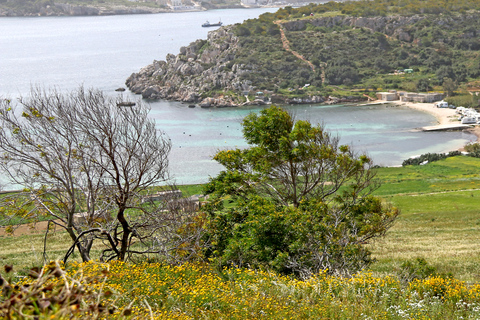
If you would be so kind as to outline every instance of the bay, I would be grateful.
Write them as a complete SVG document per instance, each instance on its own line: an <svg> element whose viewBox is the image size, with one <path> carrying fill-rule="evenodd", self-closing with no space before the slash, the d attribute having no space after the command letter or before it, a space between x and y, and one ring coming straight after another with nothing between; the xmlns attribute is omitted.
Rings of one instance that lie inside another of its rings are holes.
<svg viewBox="0 0 480 320"><path fill-rule="evenodd" d="M264 12L277 9L231 9L197 12L95 17L0 18L0 97L15 97L28 94L32 86L69 91L81 86L98 88L115 96L115 89L122 86L129 75L155 60L163 60L168 53L178 54L180 47L198 39L205 39L211 29L200 26L207 20L215 22L220 19L226 25L257 17ZM299 119L308 120L315 124L322 124L335 135L339 135L342 143L352 144L356 150L368 153L378 165L392 166L399 165L405 158L429 152L442 152L454 150L468 142L477 140L473 134L461 132L448 132L426 133L413 129L437 123L433 116L403 107L387 106L304 105L285 107ZM211 109L189 108L185 104L169 101L150 102L151 115L172 141L173 146L170 158L170 170L177 183L203 183L223 169L211 158L217 151L226 148L245 147L240 124L242 118L251 112L259 112L260 107Z"/></svg>
<svg viewBox="0 0 480 320"><path fill-rule="evenodd" d="M231 9L196 12L188 12L136 15L74 17L24 17L0 18L0 94L24 94L29 92L31 86L39 85L48 88L54 86L68 91L81 85L98 88L102 90L111 91L122 85L130 74L149 64L154 60L164 60L168 53L178 54L180 48L198 39L206 39L208 32L216 29L200 27L207 20L214 22L220 20L225 24L232 24L258 17L261 13L276 11L276 8L258 8L254 9Z"/></svg>

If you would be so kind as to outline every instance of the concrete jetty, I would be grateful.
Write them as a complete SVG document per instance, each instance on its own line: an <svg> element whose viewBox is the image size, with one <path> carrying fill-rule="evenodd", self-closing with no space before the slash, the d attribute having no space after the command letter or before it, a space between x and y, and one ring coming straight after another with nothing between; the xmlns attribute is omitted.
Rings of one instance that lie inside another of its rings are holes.
<svg viewBox="0 0 480 320"><path fill-rule="evenodd" d="M421 130L424 131L428 132L433 131L445 131L458 130L462 130L474 127L474 125L464 124L441 124L443 125L439 125L422 127Z"/></svg>

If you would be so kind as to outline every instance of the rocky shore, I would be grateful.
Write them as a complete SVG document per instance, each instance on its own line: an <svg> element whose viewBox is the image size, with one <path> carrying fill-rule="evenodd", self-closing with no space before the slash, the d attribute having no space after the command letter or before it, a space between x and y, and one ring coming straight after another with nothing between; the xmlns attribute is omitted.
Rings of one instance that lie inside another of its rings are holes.
<svg viewBox="0 0 480 320"><path fill-rule="evenodd" d="M292 98L286 97L267 90L257 92L251 81L243 79L245 74L257 72L255 64L240 64L234 63L235 54L239 47L239 39L232 31L233 26L228 26L209 32L207 40L198 40L185 47L180 48L180 53L176 55L168 54L165 61L155 61L151 64L143 68L137 73L133 73L126 81L127 87L136 94L141 94L144 99L163 99L180 101L192 104L197 104L202 107L229 107L249 105L260 105L272 103L277 104L308 104L328 102L332 103L357 102L358 98L345 98L325 97L316 95ZM214 88L222 88L223 94L211 93Z"/></svg>
<svg viewBox="0 0 480 320"><path fill-rule="evenodd" d="M130 90L146 99L164 99L180 101L205 107L224 107L271 103L280 104L342 103L364 101L367 97L345 97L337 98L329 96L328 91L323 92L319 90L315 93L303 89L310 85L307 79L304 84L296 83L296 88L292 85L289 93L280 83L285 77L294 76L302 66L287 65L288 61L294 61L293 56L286 61L275 60L276 69L270 67L269 63L261 65L256 57L266 51L282 53L284 49L272 48L272 44L267 48L262 48L263 44L257 34L252 33L252 38L245 40L245 35L241 40L234 32L234 26L227 26L209 33L207 40L198 40L180 49L180 53L176 55L169 54L164 61L156 61L133 74L127 79L126 84ZM415 39L408 26L427 18L423 15L403 16L396 15L373 17L331 16L307 19L298 19L282 23L282 28L289 31L298 31L305 30L307 26L332 28L342 26L382 33L390 38L409 43L415 40L418 46L419 39ZM259 50L251 59L235 59L240 51L245 57L245 50L241 43L257 41ZM440 17L436 23L448 28L455 21L450 17ZM272 75L279 78L266 85L257 79L263 78L271 80L272 72L266 69L280 70ZM282 69L291 69L290 73L279 76ZM305 80L312 70L304 70ZM466 16L461 19L469 19L474 16ZM256 79L257 83L253 83L248 79ZM469 38L471 34L464 34L463 37ZM277 66L283 63L282 68Z"/></svg>

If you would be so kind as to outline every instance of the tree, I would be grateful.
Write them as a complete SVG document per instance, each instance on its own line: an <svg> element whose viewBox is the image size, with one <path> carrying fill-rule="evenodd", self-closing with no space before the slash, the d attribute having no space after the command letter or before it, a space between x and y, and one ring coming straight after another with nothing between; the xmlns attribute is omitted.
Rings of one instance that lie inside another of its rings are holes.
<svg viewBox="0 0 480 320"><path fill-rule="evenodd" d="M331 136L321 125L313 126L307 121L295 121L287 112L277 107L271 107L256 114L252 114L243 119L243 134L250 148L221 151L213 158L227 168L207 184L206 191L212 195L209 205L205 208L209 219L207 232L211 240L211 246L205 255L217 258L222 264L267 266L286 273L296 273L302 276L308 276L321 270L328 270L332 273L350 274L370 263L369 252L363 244L384 234L392 224L398 214L398 210L381 204L380 200L370 195L377 186L371 168L372 162L367 156L355 154L349 146L340 146L337 138Z"/></svg>
<svg viewBox="0 0 480 320"><path fill-rule="evenodd" d="M455 79L455 75L454 71L452 67L447 65L441 65L436 71L436 76L439 84L442 84L445 78Z"/></svg>
<svg viewBox="0 0 480 320"><path fill-rule="evenodd" d="M4 217L25 220L48 219L52 223L66 230L72 240L72 246L65 256L66 261L76 246L84 262L90 260L90 252L95 238L103 241L105 245L101 258L108 260L113 259L126 260L128 255L158 252L166 239L171 237L158 232L179 229L178 221L183 219L172 219L182 213L161 214L168 200L152 203L143 201L151 187L168 179L168 154L171 147L170 142L164 133L156 129L154 121L148 117L149 109L139 102L134 106L122 107L122 99L109 98L100 91L80 89L68 94L62 94L55 91L47 92L37 89L32 91L30 98L19 98L20 109L10 100L2 99L0 109L0 148L2 155L0 166L13 182L23 187L23 191L6 198ZM132 249L134 238L138 244Z"/></svg>
<svg viewBox="0 0 480 320"><path fill-rule="evenodd" d="M423 92L427 92L431 90L430 82L428 79L422 78L417 81L416 84L417 91Z"/></svg>
<svg viewBox="0 0 480 320"><path fill-rule="evenodd" d="M443 85L443 89L447 96L448 97L453 96L454 92L458 87L458 85L450 78L444 78Z"/></svg>

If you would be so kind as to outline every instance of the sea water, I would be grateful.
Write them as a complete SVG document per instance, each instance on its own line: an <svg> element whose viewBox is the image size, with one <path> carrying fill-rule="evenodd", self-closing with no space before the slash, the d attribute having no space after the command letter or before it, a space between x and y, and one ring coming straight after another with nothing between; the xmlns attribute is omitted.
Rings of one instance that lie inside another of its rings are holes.
<svg viewBox="0 0 480 320"><path fill-rule="evenodd" d="M340 138L340 143L353 146L356 151L369 155L378 166L398 166L407 158L430 152L446 152L457 149L468 142L477 140L475 136L466 132L422 132L419 127L436 124L436 119L429 114L415 111L403 106L386 105L378 106L326 105L284 106L298 119L307 120L316 125L322 125L329 131ZM160 127L165 130L173 142L171 169L176 175L179 183L204 182L210 175L214 175L223 168L211 160L214 154L219 150L235 148L242 148L247 146L242 136L241 120L251 112L258 112L264 107L208 109L188 109L186 105L163 101L152 104L153 109L151 114L156 120Z"/></svg>
<svg viewBox="0 0 480 320"><path fill-rule="evenodd" d="M198 39L206 39L208 32L214 29L200 27L207 20L212 22L220 20L225 24L231 24L257 17L262 13L277 9L232 9L194 12L92 17L54 17L0 18L0 96L13 98L28 94L31 87L54 88L67 92L81 86L98 88L112 95L118 94L113 90L123 86L127 76L156 60L164 60L168 53L178 54L180 47ZM374 160L376 164L389 166L398 165L406 158L428 152L443 152L456 149L466 143L476 139L473 134L460 132L445 132L425 133L414 129L437 123L433 116L403 107L387 106L302 105L298 106L286 106L297 118L324 125L327 130L340 137L341 143L350 144L358 151L368 153ZM170 171L178 183L200 183L217 174L223 168L211 159L218 150L246 146L241 129L241 119L251 112L258 112L263 107L209 109L191 108L182 103L169 101L150 102L151 115L156 121L159 129L163 130L172 142L172 151L170 157Z"/></svg>

